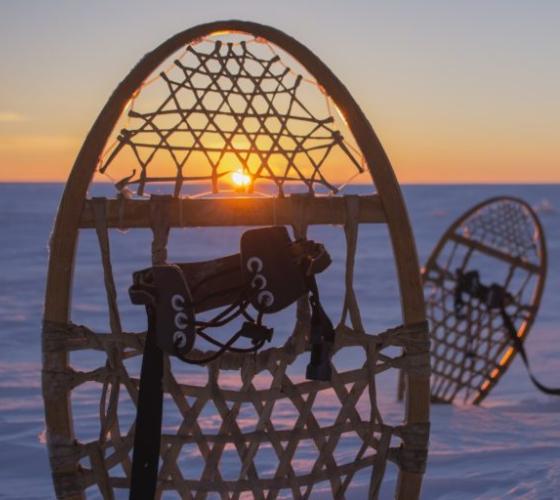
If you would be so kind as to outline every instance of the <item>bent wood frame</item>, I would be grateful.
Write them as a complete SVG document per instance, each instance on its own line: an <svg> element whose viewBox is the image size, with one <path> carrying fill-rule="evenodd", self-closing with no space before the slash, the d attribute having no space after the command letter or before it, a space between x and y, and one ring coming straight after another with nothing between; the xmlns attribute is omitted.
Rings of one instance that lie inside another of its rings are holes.
<svg viewBox="0 0 560 500"><path fill-rule="evenodd" d="M548 263L546 244L543 227L537 215L530 205L520 198L509 196L500 196L487 199L477 204L463 214L453 222L441 237L429 257L422 271L422 277L425 279L430 270L436 268L438 258L447 243L451 241L464 246L472 250L501 261L512 267L521 268L538 276L535 289L531 298L531 313L520 325L516 335L524 342L537 315L545 285ZM509 202L521 205L527 211L536 230L535 240L539 240L540 260L540 265L536 265L523 259L506 253L495 248L490 247L456 233L457 229L481 209L498 202ZM483 401L507 370L518 351L510 346L505 349L490 377L482 384L477 394L471 403L477 405ZM448 402L436 400L432 402ZM432 341L432 350L434 345Z"/></svg>
<svg viewBox="0 0 560 500"><path fill-rule="evenodd" d="M91 128L73 166L61 200L51 241L44 316L45 321L63 323L69 321L72 278L79 228L91 227L91 216L86 194L102 151L129 99L161 62L183 46L201 37L224 31L241 32L264 38L278 46L297 59L322 86L341 111L365 159L380 194L362 203L364 222L387 222L396 263L404 325L411 325L425 321L425 310L418 261L412 231L399 186L388 158L371 125L346 88L328 68L305 46L278 30L255 23L234 20L215 22L198 26L177 34L143 57L112 94ZM71 441L74 437L69 390L62 390L45 408L49 445L57 440ZM429 422L429 376L415 375L407 377L406 411L406 424L424 424ZM401 499L418 498L423 474L400 470L396 495ZM216 225L224 223L223 210L213 219L216 212L204 209L204 200L197 200L195 210L193 201L179 201L199 224L204 217L205 225ZM68 355L64 352L44 354L43 377L43 393L50 382L49 374L63 372L68 366ZM139 202L127 201L127 207L136 207L126 213L135 214L132 220L123 221L128 225L143 224L144 215ZM313 212L317 214L315 223L321 223L328 216L328 222L333 223L331 216L337 209L321 208L318 200ZM51 457L51 466L56 470L58 481L75 474L76 470L61 470ZM115 208L109 205L108 215L113 227L118 227L122 221L116 220ZM290 218L288 203L277 199L279 206L285 203L285 218ZM255 219L237 219L240 224L255 224Z"/></svg>

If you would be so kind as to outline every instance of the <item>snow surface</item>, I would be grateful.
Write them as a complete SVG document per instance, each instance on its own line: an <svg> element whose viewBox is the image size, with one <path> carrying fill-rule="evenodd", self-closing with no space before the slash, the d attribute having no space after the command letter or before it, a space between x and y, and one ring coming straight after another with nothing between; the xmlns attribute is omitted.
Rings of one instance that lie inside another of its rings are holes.
<svg viewBox="0 0 560 500"><path fill-rule="evenodd" d="M47 243L62 185L12 185L0 185L0 435L0 498L36 499L53 498L44 434L43 410L40 389L40 329L47 258ZM423 499L491 499L495 498L548 499L560 498L560 399L539 394L530 383L520 360L516 360L481 407L455 406L432 406L429 463L423 486ZM425 260L440 234L462 212L478 201L499 194L509 194L523 197L536 206L548 200L542 215L548 241L549 274L541 311L526 345L535 373L545 384L560 385L560 292L560 214L550 210L560 198L560 186L407 186L404 190L416 237L421 261ZM364 271L357 288L359 298L368 304L364 309L364 321L377 331L400 322L398 308L395 302L394 271L386 234L377 229L370 234L366 230L361 233L360 244L365 250L357 257ZM74 306L74 319L94 326L105 318L105 302L97 282L99 261L92 239L84 237L81 244L76 282L77 297ZM117 281L125 315L133 327L141 323L137 310L127 305L125 291L131 271L142 265L148 236L136 240L117 232L113 242L115 253L123 258ZM205 235L195 244L186 232L170 250L172 258L179 258L186 244L195 258L226 254L224 247L235 251L238 232L226 231L218 237ZM403 407L395 401L395 379L383 377L379 385L380 408L390 423L397 423L403 414ZM90 430L97 408L85 397L79 403L75 413L86 431ZM335 307L341 297L331 283L340 283L334 279L320 283L327 310ZM336 257L343 254L342 237L329 237L323 228L311 234L326 242L330 252ZM380 498L391 498L395 485L395 472L388 469ZM365 498L364 484L357 482L349 497ZM342 265L334 265L331 276L340 276Z"/></svg>

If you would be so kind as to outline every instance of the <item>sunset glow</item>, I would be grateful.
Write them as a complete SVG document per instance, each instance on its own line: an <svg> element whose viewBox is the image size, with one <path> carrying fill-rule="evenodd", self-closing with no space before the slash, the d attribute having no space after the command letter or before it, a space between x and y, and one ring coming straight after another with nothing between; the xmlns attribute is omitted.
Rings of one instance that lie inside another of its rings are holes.
<svg viewBox="0 0 560 500"><path fill-rule="evenodd" d="M0 98L0 181L65 181L87 133L113 90L144 54L176 32L209 19L236 17L272 24L298 39L316 53L346 86L364 111L390 158L400 183L490 183L560 182L560 100L556 94L560 84L560 30L560 4L550 2L539 6L494 2L479 8L467 3L452 5L442 2L410 6L354 1L350 7L335 3L322 10L320 24L302 21L313 17L317 6L297 4L299 22L295 22L291 8L274 9L269 4L249 1L239 6L217 1L211 12L200 13L185 4L171 1L167 7L174 15L164 16L154 25L158 5L117 9L87 4L35 4L32 9L24 2L4 2L0 8L0 52L3 63L3 80ZM344 182L349 176L341 171L335 181Z"/></svg>

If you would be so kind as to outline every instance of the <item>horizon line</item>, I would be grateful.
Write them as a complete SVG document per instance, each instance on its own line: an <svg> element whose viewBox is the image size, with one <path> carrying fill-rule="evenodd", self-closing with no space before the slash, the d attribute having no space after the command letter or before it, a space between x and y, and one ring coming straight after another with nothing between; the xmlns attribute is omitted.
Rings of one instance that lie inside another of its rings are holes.
<svg viewBox="0 0 560 500"><path fill-rule="evenodd" d="M560 185L560 180L556 181L473 181L469 181L463 182L459 181L455 182L426 181L410 182L404 181L399 183L399 185L408 185L412 186L431 185L451 186L484 185ZM0 184L67 184L67 180L0 180ZM375 183L369 182L365 183L359 182L357 183L349 183L344 186L369 186L373 184L375 187ZM111 185L115 183L108 181L95 181L95 183L102 184ZM205 182L191 182L190 184L194 185L205 184Z"/></svg>

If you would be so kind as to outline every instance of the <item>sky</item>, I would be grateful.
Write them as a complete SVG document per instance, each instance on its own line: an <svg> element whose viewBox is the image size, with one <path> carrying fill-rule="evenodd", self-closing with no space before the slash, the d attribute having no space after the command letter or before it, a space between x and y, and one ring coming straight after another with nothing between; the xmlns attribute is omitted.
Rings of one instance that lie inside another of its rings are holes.
<svg viewBox="0 0 560 500"><path fill-rule="evenodd" d="M319 56L346 85L371 122L391 160L400 183L537 183L560 182L560 1L450 1L384 2L350 0L328 1L203 1L113 2L0 0L0 181L65 181L87 132L114 88L145 53L176 33L199 23L234 18L269 24L293 36Z"/></svg>

